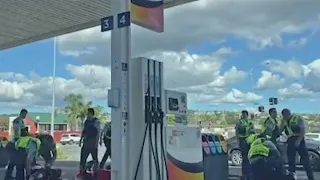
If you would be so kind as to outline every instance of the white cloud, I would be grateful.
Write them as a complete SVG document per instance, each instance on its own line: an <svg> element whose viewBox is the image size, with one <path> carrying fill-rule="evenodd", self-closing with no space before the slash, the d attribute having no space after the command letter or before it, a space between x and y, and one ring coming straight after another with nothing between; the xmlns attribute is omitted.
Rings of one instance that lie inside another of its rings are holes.
<svg viewBox="0 0 320 180"><path fill-rule="evenodd" d="M282 45L282 34L295 34L317 26L318 20L320 1L310 1L302 3L298 0L287 1L247 0L240 1L236 0L200 0L195 2L174 8L166 10L165 15L165 32L160 34L156 33L150 31L133 25L132 32L132 51L133 56L141 55L147 52L156 51L172 51L179 52L196 46L204 42L220 42L231 36L237 38L247 41L252 48L258 49ZM63 36L59 38L59 46L62 53L79 57L83 61L90 64L101 64L106 65L110 64L110 37L110 33L101 33L99 27L93 28ZM182 19L189 19L183 22Z"/></svg>
<svg viewBox="0 0 320 180"><path fill-rule="evenodd" d="M320 83L319 85L320 79L320 59L317 59L315 60L309 64L305 66L304 65L306 77L305 80L303 87L311 91L318 92L320 92Z"/></svg>
<svg viewBox="0 0 320 180"><path fill-rule="evenodd" d="M34 107L41 106L43 107L51 105L52 95L52 83L53 81L52 77L41 77L33 73L29 76L24 75L11 72L5 73L0 73L0 86L2 87L0 90L0 106L11 107ZM78 66L68 65L66 70L70 71L74 79L67 79L60 77L56 77L55 81L56 87L56 100L58 107L63 104L64 97L71 93L81 94L88 100L94 100L98 99L102 100L107 98L107 90L109 89L110 85L109 77L105 78L110 69L96 66ZM90 70L93 70L97 74L90 74ZM98 82L94 80L99 80ZM96 83L100 85L95 85ZM91 81L88 79L91 78Z"/></svg>
<svg viewBox="0 0 320 180"><path fill-rule="evenodd" d="M304 76L305 70L303 66L300 62L296 61L290 61L272 60L265 61L270 63L266 66L271 72L280 73L284 75L288 78L295 79L295 80L299 79Z"/></svg>
<svg viewBox="0 0 320 180"><path fill-rule="evenodd" d="M268 89L279 88L283 86L285 82L285 79L280 77L280 75L274 74L268 71L263 71L261 72L262 76L258 79L256 87L259 90L263 90Z"/></svg>
<svg viewBox="0 0 320 180"><path fill-rule="evenodd" d="M189 54L185 52L178 53L174 52L154 52L145 55L152 59L156 59L164 62L164 82L165 88L178 90L188 92L192 100L204 102L212 102L215 96L221 97L226 95L227 90L235 84L242 81L247 77L247 73L234 67L224 72L221 72L222 65L225 61L221 55L221 51L219 50L209 55L205 55ZM60 77L56 77L56 92L57 104L62 104L64 97L71 93L82 94L87 100L103 99L107 99L107 91L111 83L111 74L110 67L106 67L95 65L85 65L79 66L68 64L65 69L71 74L72 79L67 79ZM10 72L8 73L0 73L1 84L3 88L0 90L1 102L7 102L43 106L50 105L52 93L52 77L43 77L31 72L29 76Z"/></svg>
<svg viewBox="0 0 320 180"><path fill-rule="evenodd" d="M247 78L247 72L237 70L237 68L233 66L232 68L227 71L221 76L217 77L213 82L209 84L209 86L216 87L224 87L228 86L233 85L242 81Z"/></svg>
<svg viewBox="0 0 320 180"><path fill-rule="evenodd" d="M304 98L313 96L314 93L313 92L306 89L304 89L302 85L298 83L294 83L289 86L289 87L281 89L278 90L278 94L282 97L287 99L296 98Z"/></svg>
<svg viewBox="0 0 320 180"><path fill-rule="evenodd" d="M288 46L289 47L300 47L306 45L309 41L310 40L306 37L301 37L301 38L294 40L289 41Z"/></svg>
<svg viewBox="0 0 320 180"><path fill-rule="evenodd" d="M236 89L232 89L230 92L225 95L220 99L216 100L216 102L229 103L238 103L236 104L244 103L253 102L261 100L263 97L259 95L253 93L247 92L249 93L244 93Z"/></svg>

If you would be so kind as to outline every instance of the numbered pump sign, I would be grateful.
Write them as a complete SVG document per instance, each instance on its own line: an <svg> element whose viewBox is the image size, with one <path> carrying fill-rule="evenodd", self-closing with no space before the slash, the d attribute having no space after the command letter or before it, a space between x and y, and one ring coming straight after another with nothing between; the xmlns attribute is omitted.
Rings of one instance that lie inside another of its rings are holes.
<svg viewBox="0 0 320 180"><path fill-rule="evenodd" d="M272 105L277 105L278 103L278 99L274 97L270 98L269 99L269 104Z"/></svg>
<svg viewBox="0 0 320 180"><path fill-rule="evenodd" d="M131 22L131 20L130 11L126 12L120 13L117 15L117 28L121 28L130 26ZM114 29L114 16L110 16L101 19L101 32L104 32L109 31Z"/></svg>

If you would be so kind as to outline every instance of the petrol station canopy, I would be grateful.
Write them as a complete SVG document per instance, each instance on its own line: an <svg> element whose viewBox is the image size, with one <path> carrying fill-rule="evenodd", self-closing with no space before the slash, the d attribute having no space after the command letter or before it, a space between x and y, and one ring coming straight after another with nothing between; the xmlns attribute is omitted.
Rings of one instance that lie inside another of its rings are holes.
<svg viewBox="0 0 320 180"><path fill-rule="evenodd" d="M0 50L6 49L33 42L81 30L100 25L100 19L111 15L111 0L0 0ZM164 0L165 4L165 8L181 5L196 0Z"/></svg>

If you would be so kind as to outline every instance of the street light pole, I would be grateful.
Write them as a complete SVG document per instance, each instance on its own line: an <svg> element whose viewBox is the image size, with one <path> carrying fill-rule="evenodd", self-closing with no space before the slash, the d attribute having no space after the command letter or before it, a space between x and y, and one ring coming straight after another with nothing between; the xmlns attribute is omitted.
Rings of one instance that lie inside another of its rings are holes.
<svg viewBox="0 0 320 180"><path fill-rule="evenodd" d="M56 45L57 47L56 42L57 44L56 39L56 37L54 37L54 41L53 54L53 66L52 83L52 100L51 119L51 123L50 132L52 137L54 137L54 127L55 111L55 84L56 68Z"/></svg>
<svg viewBox="0 0 320 180"><path fill-rule="evenodd" d="M257 66L251 69L250 69L249 73L251 81L252 92L253 94L252 95L252 99L255 93L255 85L253 76L253 72L257 69L261 67L264 67L270 64L270 62L268 61L263 64Z"/></svg>

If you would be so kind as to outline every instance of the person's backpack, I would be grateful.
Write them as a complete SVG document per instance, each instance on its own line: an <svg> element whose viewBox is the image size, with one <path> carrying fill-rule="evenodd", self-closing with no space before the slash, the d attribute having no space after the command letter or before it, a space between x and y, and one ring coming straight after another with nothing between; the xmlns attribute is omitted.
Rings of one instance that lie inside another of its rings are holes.
<svg viewBox="0 0 320 180"><path fill-rule="evenodd" d="M94 138L98 137L98 130L96 126L97 120L98 119L95 119L91 120L86 120L84 127L84 131L83 131L86 138Z"/></svg>

